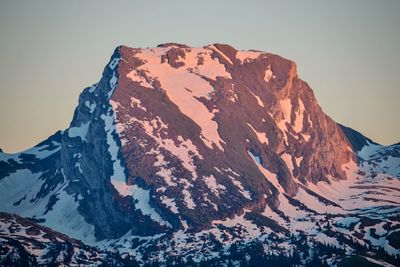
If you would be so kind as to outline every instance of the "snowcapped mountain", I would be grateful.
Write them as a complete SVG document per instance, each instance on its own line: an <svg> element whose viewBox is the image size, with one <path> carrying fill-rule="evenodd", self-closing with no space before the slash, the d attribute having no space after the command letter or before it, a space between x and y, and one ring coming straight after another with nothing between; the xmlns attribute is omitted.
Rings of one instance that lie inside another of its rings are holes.
<svg viewBox="0 0 400 267"><path fill-rule="evenodd" d="M323 112L308 84L298 77L295 63L276 55L258 51L239 51L227 45L217 44L194 48L169 42L155 48L139 49L122 46L116 49L104 71L100 81L82 92L70 127L64 131L58 132L33 148L17 154L0 153L0 211L19 215L25 219L3 213L0 226L0 263L12 259L12 244L16 244L36 262L79 264L79 255L86 255L85 260L94 264L126 264L123 259L130 255L140 262L158 261L165 264L182 263L188 265L203 261L216 265L276 263L310 265L366 261L378 265L397 265L400 252L400 143L385 148L353 130L335 122ZM44 244L39 252L28 242L20 240L28 235L27 227L38 229L31 239L38 243L67 244L77 252L61 257L48 257ZM51 231L63 237L44 240L37 232Z"/></svg>

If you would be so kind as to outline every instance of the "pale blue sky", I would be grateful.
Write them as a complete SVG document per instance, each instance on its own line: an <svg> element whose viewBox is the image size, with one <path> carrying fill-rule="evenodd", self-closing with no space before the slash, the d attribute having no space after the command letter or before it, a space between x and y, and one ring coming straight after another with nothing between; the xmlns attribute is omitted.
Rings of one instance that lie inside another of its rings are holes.
<svg viewBox="0 0 400 267"><path fill-rule="evenodd" d="M164 42L177 42L195 46L201 46L212 43L228 43L238 49L254 49L268 51L296 61L300 77L311 85L320 104L326 113L337 121L358 130L380 143L387 144L400 141L400 104L400 76L400 1L300 1L86 1L11 1L0 0L0 126L0 146L4 151L15 152L34 145L59 129L65 129L69 124L81 90L99 80L103 68L115 47L122 44L134 47L152 47Z"/></svg>

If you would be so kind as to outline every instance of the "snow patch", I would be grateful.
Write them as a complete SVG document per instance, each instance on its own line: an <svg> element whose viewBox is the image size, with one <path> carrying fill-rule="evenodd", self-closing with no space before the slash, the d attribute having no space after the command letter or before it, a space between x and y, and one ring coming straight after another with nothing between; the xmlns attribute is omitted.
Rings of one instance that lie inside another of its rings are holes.
<svg viewBox="0 0 400 267"><path fill-rule="evenodd" d="M138 70L133 70L125 76L133 81L137 82L142 86L151 89L153 88L152 84L149 83L146 79L146 78L140 75L139 74Z"/></svg>
<svg viewBox="0 0 400 267"><path fill-rule="evenodd" d="M84 103L87 108L89 109L90 113L93 113L94 109L95 111L96 103L90 103L89 99L88 101L87 99Z"/></svg>
<svg viewBox="0 0 400 267"><path fill-rule="evenodd" d="M10 175L0 180L0 210L10 213L16 213L23 217L40 218L46 220L41 224L80 240L91 243L95 242L94 231L94 226L88 224L78 211L79 202L76 202L74 196L67 193L65 190L68 184L66 183L57 186L57 187L42 198L38 198L37 195L43 188L46 188L45 180L41 178L44 173L33 173L27 169L22 170L18 170ZM52 208L45 214L51 196L56 195L58 199ZM65 182L65 177L62 170L61 171ZM58 170L54 175L60 174ZM19 203L16 205L13 203Z"/></svg>
<svg viewBox="0 0 400 267"><path fill-rule="evenodd" d="M85 123L83 123L77 127L70 127L68 130L68 136L72 138L76 137L80 137L82 141L83 141L87 142L86 137L90 123L90 121L89 121Z"/></svg>
<svg viewBox="0 0 400 267"><path fill-rule="evenodd" d="M147 110L142 104L140 100L132 96L131 97L131 106L132 108L137 107L140 109L141 109L145 112L147 112Z"/></svg>
<svg viewBox="0 0 400 267"><path fill-rule="evenodd" d="M97 84L95 84L89 88L89 92L92 93L96 90L97 86Z"/></svg>
<svg viewBox="0 0 400 267"><path fill-rule="evenodd" d="M306 192L303 188L299 188L297 194L294 198L298 200L302 203L307 207L321 214L329 213L330 214L342 214L346 212L341 209L341 208L335 206L329 205L327 205L319 201L319 199L313 196Z"/></svg>
<svg viewBox="0 0 400 267"><path fill-rule="evenodd" d="M265 107L263 102L260 97L256 95L250 90L251 94L256 98L258 105L264 108Z"/></svg>
<svg viewBox="0 0 400 267"><path fill-rule="evenodd" d="M174 200L166 196L161 196L161 202L175 214L179 214L179 213L178 209Z"/></svg>
<svg viewBox="0 0 400 267"><path fill-rule="evenodd" d="M264 80L267 84L273 77L274 79L274 76L270 66L269 65L264 74Z"/></svg>
<svg viewBox="0 0 400 267"><path fill-rule="evenodd" d="M361 150L357 153L357 155L365 160L367 160L374 156L382 146L380 145L376 145L371 143L367 140L366 139L367 145L363 146Z"/></svg>
<svg viewBox="0 0 400 267"><path fill-rule="evenodd" d="M197 148L190 139L185 140L180 136L178 145L174 140L169 138L165 138L161 137L160 133L169 127L163 122L159 116L158 116L151 121L140 121L135 118L131 118L132 122L133 121L139 122L143 127L147 134L155 140L159 146L169 151L174 155L180 160L181 160L182 164L187 170L191 172L193 179L197 179L197 174L196 167L194 163L194 155L201 159L204 159L199 153ZM159 154L159 151L155 151L154 150L155 154Z"/></svg>
<svg viewBox="0 0 400 267"><path fill-rule="evenodd" d="M84 218L80 214L78 210L80 204L74 200L74 196L67 193L65 190L66 185L58 191L57 196L58 200L52 208L47 214L43 216L46 220L43 224L48 227L55 230L77 239L91 243L95 243L94 231L95 233L95 227L87 223Z"/></svg>
<svg viewBox="0 0 400 267"><path fill-rule="evenodd" d="M284 161L289 170L293 177L294 168L292 160L292 156L290 154L286 153L285 153L281 155L281 157Z"/></svg>
<svg viewBox="0 0 400 267"><path fill-rule="evenodd" d="M295 158L297 167L300 167L301 163L303 159L303 156L299 156L301 157L297 157Z"/></svg>
<svg viewBox="0 0 400 267"><path fill-rule="evenodd" d="M117 65L121 59L119 58L114 58L109 65L109 67L113 70L112 75L112 76L109 82L111 89L107 94L108 99L110 99L114 91L115 91L118 80L117 73L114 69Z"/></svg>
<svg viewBox="0 0 400 267"><path fill-rule="evenodd" d="M285 124L292 122L290 121L291 109L292 111L291 99L289 98L287 99L282 100L278 103L280 103L281 110L283 114L283 117L277 124L279 128L284 133L283 137L285 142L287 143L288 142L287 137L287 125Z"/></svg>
<svg viewBox="0 0 400 267"><path fill-rule="evenodd" d="M45 205L34 201L36 197L37 192L39 192L44 182L44 181L40 179L42 173L33 173L27 169L22 169L15 172L5 177L0 180L0 210L18 214L22 214L27 217L32 217L39 214L43 214L45 210ZM20 205L13 205L13 203L18 203L16 202L20 201Z"/></svg>
<svg viewBox="0 0 400 267"><path fill-rule="evenodd" d="M268 137L267 137L266 133L262 133L255 130L253 126L251 124L247 123L247 124L253 131L255 133L257 137L260 142L260 143L268 145L269 143Z"/></svg>
<svg viewBox="0 0 400 267"><path fill-rule="evenodd" d="M132 193L132 197L133 197L136 209L138 209L143 213L141 214L149 216L152 220L157 222L162 225L165 225L171 227L171 226L168 222L164 221L161 217L150 205L150 191L142 188L136 185L130 185L129 188Z"/></svg>
<svg viewBox="0 0 400 267"><path fill-rule="evenodd" d="M167 167L167 162L165 161L165 157L158 151L152 150L149 154L158 155L156 156L157 160L154 165L154 167L159 167L159 171L156 174L164 178L164 180L168 186L176 186L177 184L172 180L174 176L173 177L172 171L171 169Z"/></svg>
<svg viewBox="0 0 400 267"><path fill-rule="evenodd" d="M212 222L213 225L218 226L219 224L231 228L241 226L242 230L243 229L246 233L247 231L245 239L248 240L257 237L259 237L261 234L259 227L250 221L244 218L245 215L247 210L245 210L245 213L239 216L237 214L233 219L221 220L216 220Z"/></svg>
<svg viewBox="0 0 400 267"><path fill-rule="evenodd" d="M218 60L211 58L212 49L191 49L185 56L185 68L174 68L167 64L160 64L161 56L165 54L167 48L155 48L151 50L143 50L135 56L147 63L137 69L147 71L151 79L159 81L162 87L166 92L170 100L178 106L181 112L191 118L201 129L201 135L202 139L207 146L212 149L214 144L223 151L222 143L223 142L218 133L218 125L214 120L214 114L208 110L206 106L197 99L202 98L209 99L214 91L213 87L201 76L204 76L214 80L218 77L231 78L229 73L225 69L224 65L219 63ZM199 53L204 59L204 65L197 65Z"/></svg>
<svg viewBox="0 0 400 267"><path fill-rule="evenodd" d="M115 67L116 67L120 60L120 58L114 58L109 64L109 66L113 71Z"/></svg>
<svg viewBox="0 0 400 267"><path fill-rule="evenodd" d="M241 182L239 181L235 178L230 175L228 175L228 176L234 185L238 188L240 193L246 198L250 200L252 200L250 192L247 190L245 190Z"/></svg>
<svg viewBox="0 0 400 267"><path fill-rule="evenodd" d="M294 131L298 133L299 133L302 131L303 127L303 120L305 109L303 102L300 98L299 101L299 107L297 111L295 112L296 118L293 128Z"/></svg>
<svg viewBox="0 0 400 267"><path fill-rule="evenodd" d="M184 188L182 191L184 198L184 202L186 203L186 207L189 209L193 209L197 206L193 200L193 199L190 192L189 192L187 188Z"/></svg>
<svg viewBox="0 0 400 267"><path fill-rule="evenodd" d="M241 64L250 62L255 59L259 57L262 53L263 52L249 51L237 51L236 56L237 59L240 60Z"/></svg>
<svg viewBox="0 0 400 267"><path fill-rule="evenodd" d="M336 222L338 226L347 228L350 227L351 224L356 223L360 221L360 219L356 217L346 216L348 217L342 217L338 219L336 219Z"/></svg>
<svg viewBox="0 0 400 267"><path fill-rule="evenodd" d="M0 153L0 161L7 161L11 159L16 161L16 162L21 164L23 160L19 157L22 155L31 155L35 156L36 159L44 159L52 155L61 150L61 144L57 142L53 141L52 140L51 144L45 144L41 146L36 146L19 153L14 154Z"/></svg>
<svg viewBox="0 0 400 267"><path fill-rule="evenodd" d="M215 195L219 197L220 192L218 191L222 190L226 190L226 187L224 185L220 184L218 184L214 176L212 175L208 176L206 176L204 177L204 181L208 187Z"/></svg>
<svg viewBox="0 0 400 267"><path fill-rule="evenodd" d="M270 181L273 185L275 187L279 190L277 191L283 192L283 189L279 183L276 174L275 174L272 173L262 166L260 158L249 151L248 152L249 156L253 159L254 163L255 163L260 171L268 181Z"/></svg>
<svg viewBox="0 0 400 267"><path fill-rule="evenodd" d="M119 158L118 159L119 148L115 140L113 135L116 134L116 129L114 121L114 114L111 108L109 108L106 114L102 114L100 118L104 120L105 126L105 130L107 138L107 143L109 147L108 150L110 154L113 165L113 173L110 180L114 187L122 196L126 196L131 194L128 186L126 183L126 176L121 162Z"/></svg>

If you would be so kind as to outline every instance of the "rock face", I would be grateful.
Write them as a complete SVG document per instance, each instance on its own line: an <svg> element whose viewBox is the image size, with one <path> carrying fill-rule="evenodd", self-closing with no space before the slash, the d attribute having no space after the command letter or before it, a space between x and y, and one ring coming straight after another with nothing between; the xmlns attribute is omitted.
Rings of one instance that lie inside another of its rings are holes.
<svg viewBox="0 0 400 267"><path fill-rule="evenodd" d="M396 190L399 186L399 155L397 145L389 148L382 147L352 129L340 125L324 114L308 84L298 77L295 63L276 55L258 51L239 51L227 45L217 44L194 48L178 44L170 43L147 49L139 49L122 46L116 49L99 82L83 91L70 126L66 131L59 132L30 150L12 155L0 152L0 211L11 212L38 220L44 225L88 243L97 245L105 239L114 241L106 245L121 249L135 246L135 255L147 255L146 249L154 246L179 247L177 243L168 243L171 239L191 233L185 243L199 244L202 235L215 231L221 234L228 229L242 224L243 228L237 235L243 238L258 239L272 231L286 234L321 228L322 223L339 223L341 216L373 206L380 207L399 206L400 200ZM384 249L398 255L399 250L383 245ZM236 240L231 234L225 244L230 245ZM319 216L325 213L335 214L322 220ZM317 241L323 239L316 231L313 235ZM251 232L248 228L253 226L259 230ZM356 213L354 220L363 221ZM377 194L386 195L379 201ZM141 244L150 237L152 241ZM387 185L375 185L378 181ZM307 227L299 222L308 222ZM369 240L359 236L359 240Z"/></svg>

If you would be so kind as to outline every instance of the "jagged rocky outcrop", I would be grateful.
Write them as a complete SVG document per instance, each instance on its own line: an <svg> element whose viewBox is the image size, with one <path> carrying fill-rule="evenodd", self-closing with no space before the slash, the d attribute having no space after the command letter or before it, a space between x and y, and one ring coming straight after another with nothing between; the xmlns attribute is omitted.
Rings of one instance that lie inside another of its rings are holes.
<svg viewBox="0 0 400 267"><path fill-rule="evenodd" d="M0 223L1 227L0 236L0 266L57 266L61 265L70 266L125 266L128 261L124 261L118 254L100 250L89 246L79 241L45 227L39 225L34 221L22 218L18 216L0 212ZM134 261L129 262L134 264Z"/></svg>
<svg viewBox="0 0 400 267"><path fill-rule="evenodd" d="M340 227L352 227L350 236L366 244L383 248L393 255L399 254L398 249L383 241L397 230L396 214L400 203L398 192L400 174L398 145L383 147L350 128L338 124L323 112L308 84L298 77L295 63L276 55L258 51L239 51L228 45L218 44L197 48L171 43L152 48L142 49L123 46L116 49L99 82L83 91L69 128L56 134L33 148L17 154L0 153L0 211L15 213L33 219L46 226L90 244L111 247L132 253L139 257L152 254L145 250L162 246L171 253L186 255L179 239L196 246L203 243L206 235L214 234L216 240L228 246L240 239L267 240L271 232L279 234L286 246L281 250L290 251L290 242L282 237L297 233L306 233L319 242L343 242L350 252L355 244L347 242ZM374 242L364 228L379 230L384 221L385 228ZM321 225L337 226L330 235L321 231ZM210 253L199 249L186 254ZM374 222L364 223L368 218L374 214ZM345 216L353 216L352 222L345 222ZM225 234L225 243L219 239Z"/></svg>

